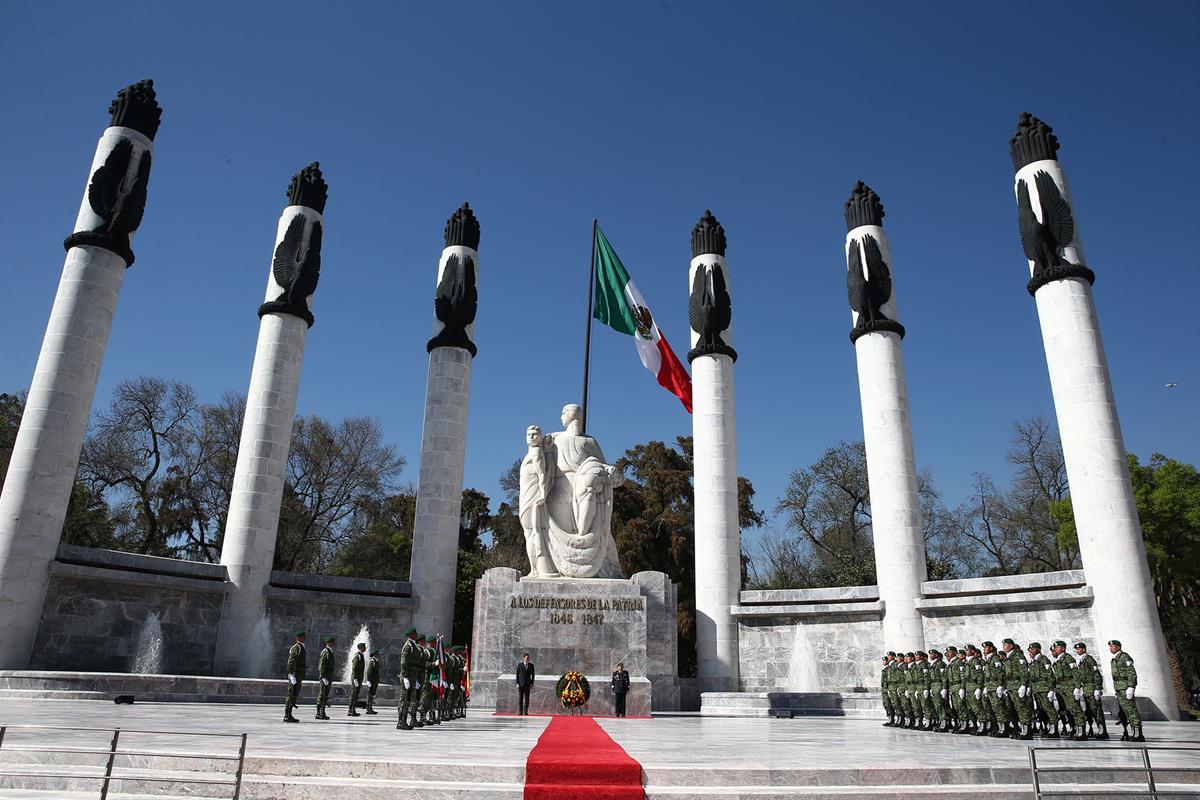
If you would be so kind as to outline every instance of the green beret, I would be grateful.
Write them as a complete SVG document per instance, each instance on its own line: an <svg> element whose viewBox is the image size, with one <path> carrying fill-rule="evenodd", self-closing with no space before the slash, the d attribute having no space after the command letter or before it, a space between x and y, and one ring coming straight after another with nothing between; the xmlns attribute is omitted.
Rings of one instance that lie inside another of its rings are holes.
<svg viewBox="0 0 1200 800"><path fill-rule="evenodd" d="M1073 647L1077 649L1082 648L1086 650L1086 644L1083 642L1077 642Z"/></svg>
<svg viewBox="0 0 1200 800"><path fill-rule="evenodd" d="M906 658L914 658L916 657L915 653L911 652L907 652L905 655Z"/></svg>
<svg viewBox="0 0 1200 800"><path fill-rule="evenodd" d="M958 648L955 646L951 645L946 648L947 652L958 652Z"/></svg>
<svg viewBox="0 0 1200 800"><path fill-rule="evenodd" d="M931 648L928 652L930 656L937 655L937 656L941 656L941 652L937 649Z"/></svg>
<svg viewBox="0 0 1200 800"><path fill-rule="evenodd" d="M381 650L375 649L371 651L370 655L375 656L379 655Z"/></svg>
<svg viewBox="0 0 1200 800"><path fill-rule="evenodd" d="M366 643L364 642L358 642L356 645L357 649L360 649L365 650L366 648Z"/></svg>
<svg viewBox="0 0 1200 800"><path fill-rule="evenodd" d="M300 630L301 631L296 631L294 635L296 637L302 637L306 636L306 631Z"/></svg>
<svg viewBox="0 0 1200 800"><path fill-rule="evenodd" d="M981 645L985 648L991 647L989 648L993 648L996 646L989 640L985 640Z"/></svg>
<svg viewBox="0 0 1200 800"><path fill-rule="evenodd" d="M1031 649L1036 649L1040 651L1042 648L1040 642L1033 642L1028 646L1030 650Z"/></svg>
<svg viewBox="0 0 1200 800"><path fill-rule="evenodd" d="M429 641L427 636L423 634L419 634L417 637L417 641L420 642L425 642Z"/></svg>
<svg viewBox="0 0 1200 800"><path fill-rule="evenodd" d="M404 633L405 636L415 636L417 633L417 628L409 626Z"/></svg>
<svg viewBox="0 0 1200 800"><path fill-rule="evenodd" d="M925 651L919 650L915 652L917 657L927 656L927 652Z"/></svg>
<svg viewBox="0 0 1200 800"><path fill-rule="evenodd" d="M1066 648L1067 644L1064 640L1055 640L1053 647L1061 647Z"/></svg>
<svg viewBox="0 0 1200 800"><path fill-rule="evenodd" d="M324 637L323 641L326 643L330 643L336 641L336 637L332 635L328 635Z"/></svg>
<svg viewBox="0 0 1200 800"><path fill-rule="evenodd" d="M1002 644L1007 644L1014 645L1015 647L1016 644L1013 639L1009 638L1006 638L1002 640Z"/></svg>
<svg viewBox="0 0 1200 800"><path fill-rule="evenodd" d="M973 644L969 644L969 643L965 645L964 644L963 650L975 650L979 649Z"/></svg>
<svg viewBox="0 0 1200 800"><path fill-rule="evenodd" d="M885 654L889 657L895 657L896 653L893 651L889 651Z"/></svg>
<svg viewBox="0 0 1200 800"><path fill-rule="evenodd" d="M1121 647L1121 643L1119 640L1113 639L1108 642L1109 645L1114 645L1120 647Z"/></svg>

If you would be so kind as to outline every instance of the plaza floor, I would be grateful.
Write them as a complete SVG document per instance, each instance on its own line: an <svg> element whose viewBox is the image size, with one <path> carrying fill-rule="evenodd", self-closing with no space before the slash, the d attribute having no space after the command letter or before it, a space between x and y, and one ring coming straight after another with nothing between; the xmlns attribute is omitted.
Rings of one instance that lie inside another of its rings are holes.
<svg viewBox="0 0 1200 800"><path fill-rule="evenodd" d="M1031 797L1029 745L1054 749L1038 752L1039 762L1051 766L1123 767L1141 765L1141 753L1118 742L1017 741L889 729L876 720L835 718L755 719L681 715L639 719L599 719L600 725L642 766L648 798L911 797L917 795ZM351 789L356 800L379 798L521 798L525 758L548 723L548 717L495 716L474 708L468 718L410 732L395 730L395 708L384 708L379 716L347 718L344 707L333 707L330 722L315 722L310 704L299 709L300 725L281 723L282 708L274 706L171 703L115 706L112 702L53 700L0 700L0 725L46 725L248 734L243 797L255 800L308 800ZM54 789L2 775L15 764L48 763L15 749L24 746L63 747L107 745L107 737L85 732L28 730L13 727L0 745L0 798L78 798L98 796L88 783L66 781ZM1170 778L1200 793L1200 749L1188 751L1151 751L1155 766L1191 768ZM1200 747L1200 723L1152 723L1145 726L1149 744ZM231 748L230 742L131 734L121 741L152 751L186 752L191 748ZM1136 773L1095 773L1058 777L1078 797L1088 796L1087 788L1135 788ZM108 797L146 796L177 797L169 786L142 795L120 794L137 788L129 783ZM154 766L182 770L183 764L163 757Z"/></svg>

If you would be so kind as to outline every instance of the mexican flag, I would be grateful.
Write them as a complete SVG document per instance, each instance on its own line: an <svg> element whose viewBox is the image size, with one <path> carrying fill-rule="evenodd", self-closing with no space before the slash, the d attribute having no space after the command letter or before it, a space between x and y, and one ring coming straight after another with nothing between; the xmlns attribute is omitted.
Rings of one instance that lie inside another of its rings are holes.
<svg viewBox="0 0 1200 800"><path fill-rule="evenodd" d="M692 392L690 376L674 353L659 329L639 291L602 231L597 227L594 318L619 332L633 337L642 364L655 375L658 383L679 398L687 411L692 413Z"/></svg>

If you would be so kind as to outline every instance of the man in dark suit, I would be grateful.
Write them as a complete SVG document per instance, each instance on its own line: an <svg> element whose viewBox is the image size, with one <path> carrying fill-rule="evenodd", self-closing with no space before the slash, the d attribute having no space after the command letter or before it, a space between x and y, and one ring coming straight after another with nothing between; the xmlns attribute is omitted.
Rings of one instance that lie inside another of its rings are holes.
<svg viewBox="0 0 1200 800"><path fill-rule="evenodd" d="M519 715L527 715L530 693L535 677L535 670L534 665L530 660L529 654L525 653L516 670L516 681L519 692Z"/></svg>
<svg viewBox="0 0 1200 800"><path fill-rule="evenodd" d="M629 674L625 669L623 663L618 663L617 667L612 676L611 687L613 693L615 713L617 717L626 717L626 696L629 690L630 682Z"/></svg>

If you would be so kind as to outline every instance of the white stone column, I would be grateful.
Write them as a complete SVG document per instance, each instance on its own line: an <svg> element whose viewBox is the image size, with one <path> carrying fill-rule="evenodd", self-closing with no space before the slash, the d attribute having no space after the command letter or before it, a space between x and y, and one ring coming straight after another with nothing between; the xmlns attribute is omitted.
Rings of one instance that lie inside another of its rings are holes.
<svg viewBox="0 0 1200 800"><path fill-rule="evenodd" d="M725 231L707 210L692 233L693 256L689 271L689 310L692 349L688 352L693 384L693 443L697 670L701 692L737 692L739 675L738 628L730 608L738 604L741 585L741 553L738 508L734 366L737 354L731 345L731 305Z"/></svg>
<svg viewBox="0 0 1200 800"><path fill-rule="evenodd" d="M223 607L217 643L216 672L222 675L259 676L245 675L254 628L265 615L264 593L272 570L306 338L312 319L310 306L318 272L326 188L317 164L310 165L293 178L288 202L278 222L276 244L267 283L264 305L260 309L260 331L253 363L221 555L231 586Z"/></svg>
<svg viewBox="0 0 1200 800"><path fill-rule="evenodd" d="M1083 569L1094 596L1092 611L1097 638L1097 657L1107 672L1107 640L1118 639L1136 662L1139 695L1150 700L1164 717L1178 720L1179 714L1157 610L1110 376L1092 293L1093 272L1087 268L1065 175L1056 156L1059 145L1048 124L1023 113L1011 143L1019 212L1022 208L1022 182L1027 201L1023 221L1030 211L1037 219L1021 226L1031 277L1028 287L1036 302L1068 478ZM1060 242L1053 234L1065 235L1061 217L1068 218L1070 238ZM1049 177L1040 178L1046 198L1039 189L1039 172ZM1056 193L1067 206L1056 205Z"/></svg>
<svg viewBox="0 0 1200 800"><path fill-rule="evenodd" d="M21 669L28 665L41 616L51 563L55 557L90 415L90 411L126 268L132 263L132 237L141 220L152 145L161 113L150 81L124 88L111 108L112 121L99 140L89 174L95 203L86 189L72 236L67 238L67 255L0 499L0 669ZM111 199L120 195L126 210L114 213Z"/></svg>
<svg viewBox="0 0 1200 800"><path fill-rule="evenodd" d="M451 635L453 622L471 371L476 349L474 342L474 321L477 302L476 282L478 262L479 224L466 202L448 220L445 231L445 245L439 263L432 339L428 342L429 364L414 525L410 580L419 604L413 620L420 633Z"/></svg>
<svg viewBox="0 0 1200 800"><path fill-rule="evenodd" d="M884 646L906 651L924 649L923 624L915 605L927 572L902 346L903 326L899 324L891 273L892 259L887 239L881 224L884 212L877 194L859 181L846 205L848 282L854 328L850 335L856 353L864 431L877 581L884 608Z"/></svg>

